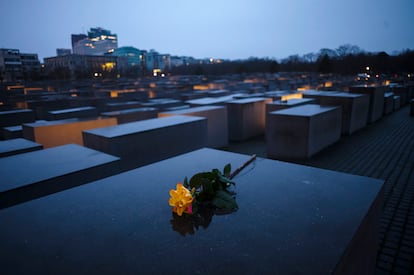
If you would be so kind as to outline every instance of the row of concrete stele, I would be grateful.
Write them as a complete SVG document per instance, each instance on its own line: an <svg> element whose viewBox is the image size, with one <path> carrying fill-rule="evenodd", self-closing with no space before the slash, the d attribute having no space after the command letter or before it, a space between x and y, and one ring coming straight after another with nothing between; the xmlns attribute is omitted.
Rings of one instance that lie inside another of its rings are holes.
<svg viewBox="0 0 414 275"><path fill-rule="evenodd" d="M73 143L83 145L119 157L131 167L136 167L177 154L186 152L202 147L222 148L227 147L229 141L244 141L256 136L266 134L267 157L278 159L295 159L308 158L339 140L341 135L349 135L365 127L367 123L373 123L382 117L391 97L385 93L384 87L372 87L358 86L350 88L350 92L326 92L311 90L301 93L301 98L282 100L281 93L271 93L273 98L257 97L247 97L239 95L191 100L187 103L197 106L162 112L153 107L143 107L103 113L99 118L97 108L89 106L60 110L49 111L50 120L34 121L33 110L17 110L2 112L0 119L4 137L23 137L38 143L46 148ZM399 96L392 96L393 100L401 105ZM405 96L403 103L407 103L410 98Z"/></svg>

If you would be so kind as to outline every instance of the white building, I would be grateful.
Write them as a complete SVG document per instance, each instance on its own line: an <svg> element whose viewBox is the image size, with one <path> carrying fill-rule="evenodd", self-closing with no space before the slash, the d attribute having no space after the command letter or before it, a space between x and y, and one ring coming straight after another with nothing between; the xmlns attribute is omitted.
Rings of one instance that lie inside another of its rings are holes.
<svg viewBox="0 0 414 275"><path fill-rule="evenodd" d="M113 52L118 46L117 35L112 33L108 30L101 28L91 28L86 38L82 38L82 35L72 35L73 54L84 55L102 55Z"/></svg>

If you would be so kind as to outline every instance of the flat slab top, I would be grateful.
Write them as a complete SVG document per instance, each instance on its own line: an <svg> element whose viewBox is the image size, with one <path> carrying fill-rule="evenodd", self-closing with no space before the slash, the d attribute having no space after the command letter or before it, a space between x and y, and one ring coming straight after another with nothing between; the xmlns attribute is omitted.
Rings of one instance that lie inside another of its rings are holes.
<svg viewBox="0 0 414 275"><path fill-rule="evenodd" d="M221 106L202 106L198 107L195 107L178 110L164 112L162 113L169 114L184 115L190 113L204 112L216 110L223 109L225 109L225 107Z"/></svg>
<svg viewBox="0 0 414 275"><path fill-rule="evenodd" d="M349 98L354 99L352 98L368 97L368 95L364 94L353 93L341 92L337 92L333 93L330 93L325 96L340 98Z"/></svg>
<svg viewBox="0 0 414 275"><path fill-rule="evenodd" d="M316 96L321 95L325 95L329 93L329 92L324 91L312 90L307 90L303 92L303 95L312 95Z"/></svg>
<svg viewBox="0 0 414 275"><path fill-rule="evenodd" d="M108 138L110 138L142 132L154 130L159 128L170 127L181 124L190 123L202 120L206 120L205 118L192 116L169 116L171 117L166 117L150 119L128 123L112 126L90 130L82 131L84 132Z"/></svg>
<svg viewBox="0 0 414 275"><path fill-rule="evenodd" d="M125 102L118 102L108 103L105 105L110 106L123 106L134 105L141 104L141 102L135 101L129 101Z"/></svg>
<svg viewBox="0 0 414 275"><path fill-rule="evenodd" d="M81 107L65 109L49 111L50 114L61 114L77 112L85 111L90 110L96 110L96 108L91 106L84 106L86 107Z"/></svg>
<svg viewBox="0 0 414 275"><path fill-rule="evenodd" d="M160 98L158 99L152 99L147 102L143 103L141 103L143 107L144 106L150 106L163 105L176 103L180 103L182 101L174 99L168 99Z"/></svg>
<svg viewBox="0 0 414 275"><path fill-rule="evenodd" d="M215 215L206 212L198 219L173 217L168 202L170 189L175 188L176 183L197 173L215 168L222 169L228 162L235 169L247 160L250 156L209 149L199 150L22 204L0 210L0 220L5 221L0 228L1 257L0 262L3 272L10 273L18 267L23 274L46 270L54 274L69 273L117 273L122 274L147 273L173 273L230 274L274 274L276 270L282 274L329 274L335 267L383 185L383 181L374 179L259 158L234 178L239 208L236 212L225 215Z"/></svg>
<svg viewBox="0 0 414 275"><path fill-rule="evenodd" d="M22 131L22 125L19 125L15 126L3 127L3 129L10 132L17 131Z"/></svg>
<svg viewBox="0 0 414 275"><path fill-rule="evenodd" d="M312 91L308 91L304 92L304 95L308 95L326 97L335 97L340 99L343 98L352 98L350 99L361 97L365 97L368 95L364 94L352 93L337 91L331 91L327 92L323 91L319 91L311 90Z"/></svg>
<svg viewBox="0 0 414 275"><path fill-rule="evenodd" d="M318 97L327 97L346 98L354 98L367 96L364 94L350 93L338 91L322 91L312 90L308 90L304 92L303 91L303 95L313 96Z"/></svg>
<svg viewBox="0 0 414 275"><path fill-rule="evenodd" d="M1 177L0 188L0 192L10 190L64 175L115 161L119 158L78 145L72 144L57 147L1 158L0 159L0 173Z"/></svg>
<svg viewBox="0 0 414 275"><path fill-rule="evenodd" d="M235 99L239 99L252 98L264 97L266 95L263 93L246 93L235 97Z"/></svg>
<svg viewBox="0 0 414 275"><path fill-rule="evenodd" d="M174 103L181 102L180 100L169 98L152 98L154 99L149 99L148 102L160 104L169 103Z"/></svg>
<svg viewBox="0 0 414 275"><path fill-rule="evenodd" d="M111 116L116 116L120 115L133 113L148 112L156 111L158 110L157 108L147 107L142 107L138 108L135 108L122 110L116 111L106 112L102 113L102 115Z"/></svg>
<svg viewBox="0 0 414 275"><path fill-rule="evenodd" d="M47 126L64 124L75 123L80 121L80 119L78 118L67 118L69 119L55 120L53 121L39 120L35 122L31 123L27 123L23 124L24 126L31 127L36 127Z"/></svg>
<svg viewBox="0 0 414 275"><path fill-rule="evenodd" d="M285 101L279 100L269 103L267 104L274 105L293 106L295 105L302 104L311 103L315 101L314 99L308 98L304 98L300 99L290 99Z"/></svg>
<svg viewBox="0 0 414 275"><path fill-rule="evenodd" d="M304 104L306 105L302 105L272 112L268 113L271 114L283 115L292 116L304 116L309 117L317 115L322 113L329 112L338 108L340 107L322 106L315 104Z"/></svg>
<svg viewBox="0 0 414 275"><path fill-rule="evenodd" d="M267 98L261 97L257 97L253 98L246 98L233 100L227 103L230 104L246 104L258 102L263 102L267 100Z"/></svg>
<svg viewBox="0 0 414 275"><path fill-rule="evenodd" d="M263 93L267 96L274 96L285 95L291 93L292 93L292 91L284 90L279 90L275 91L270 91Z"/></svg>
<svg viewBox="0 0 414 275"><path fill-rule="evenodd" d="M42 145L32 141L26 139L20 138L15 138L17 139L12 139L1 141L0 142L0 155L5 153L14 151L27 149L34 148L42 146Z"/></svg>
<svg viewBox="0 0 414 275"><path fill-rule="evenodd" d="M218 94L225 94L230 92L227 90L211 90L213 91L209 91L206 93L215 95Z"/></svg>
<svg viewBox="0 0 414 275"><path fill-rule="evenodd" d="M231 94L233 95L229 95L221 97L207 97L191 100L186 101L186 103L191 104L207 105L212 104L222 103L234 100L234 97L242 94Z"/></svg>
<svg viewBox="0 0 414 275"><path fill-rule="evenodd" d="M4 111L0 111L0 115L5 115L21 113L30 113L34 112L30 109L21 109L17 110L12 110Z"/></svg>

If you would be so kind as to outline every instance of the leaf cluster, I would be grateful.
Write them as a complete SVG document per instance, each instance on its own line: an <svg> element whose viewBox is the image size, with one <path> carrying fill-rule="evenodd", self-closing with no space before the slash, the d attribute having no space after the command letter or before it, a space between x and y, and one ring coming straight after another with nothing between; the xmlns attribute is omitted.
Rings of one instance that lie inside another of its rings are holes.
<svg viewBox="0 0 414 275"><path fill-rule="evenodd" d="M207 205L219 210L230 211L237 210L238 206L235 199L236 192L230 190L230 187L236 185L229 177L231 173L231 165L227 163L221 172L219 169L213 169L209 172L203 172L193 175L189 181L186 177L183 184L187 189L192 190L195 199L193 205L193 211L197 211L198 207L202 205Z"/></svg>

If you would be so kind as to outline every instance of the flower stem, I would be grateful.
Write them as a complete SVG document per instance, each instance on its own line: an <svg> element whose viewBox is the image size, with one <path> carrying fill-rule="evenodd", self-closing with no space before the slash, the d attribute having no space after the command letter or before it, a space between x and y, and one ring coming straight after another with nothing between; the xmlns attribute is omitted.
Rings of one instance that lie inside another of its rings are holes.
<svg viewBox="0 0 414 275"><path fill-rule="evenodd" d="M238 174L251 163L256 159L256 154L252 155L248 161L247 161L233 172L229 177L230 181L232 179Z"/></svg>

